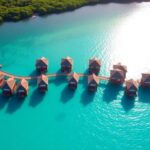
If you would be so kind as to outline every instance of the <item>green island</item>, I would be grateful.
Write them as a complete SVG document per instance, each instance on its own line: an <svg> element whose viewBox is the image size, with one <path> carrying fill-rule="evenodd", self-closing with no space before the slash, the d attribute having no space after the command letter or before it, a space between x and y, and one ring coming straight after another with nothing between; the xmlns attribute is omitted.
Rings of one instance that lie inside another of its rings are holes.
<svg viewBox="0 0 150 150"><path fill-rule="evenodd" d="M0 0L0 23L8 21L17 21L28 18L35 14L35 15L39 15L39 16L48 14L64 12L65 11L70 11L83 6L86 5L90 5L99 3L116 2L120 2L120 3L136 1L139 2L144 0Z"/></svg>

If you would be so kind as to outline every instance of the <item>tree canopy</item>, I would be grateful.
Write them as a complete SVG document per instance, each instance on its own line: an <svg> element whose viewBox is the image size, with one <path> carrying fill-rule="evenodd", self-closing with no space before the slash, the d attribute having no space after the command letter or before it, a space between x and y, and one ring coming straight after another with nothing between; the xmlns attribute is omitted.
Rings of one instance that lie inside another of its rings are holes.
<svg viewBox="0 0 150 150"><path fill-rule="evenodd" d="M145 1L149 1L147 0L0 0L0 22L7 21L17 21L23 19L28 18L34 14L41 15L49 14L54 13L58 13L63 11L72 10L74 9L82 6L88 4L103 3L115 1L113 2L129 2L138 1L136 2Z"/></svg>
<svg viewBox="0 0 150 150"><path fill-rule="evenodd" d="M72 10L79 7L84 5L88 3L88 0L0 0L0 22L7 21L16 21L27 18L33 15L33 14L44 15L44 14L57 13L68 10Z"/></svg>

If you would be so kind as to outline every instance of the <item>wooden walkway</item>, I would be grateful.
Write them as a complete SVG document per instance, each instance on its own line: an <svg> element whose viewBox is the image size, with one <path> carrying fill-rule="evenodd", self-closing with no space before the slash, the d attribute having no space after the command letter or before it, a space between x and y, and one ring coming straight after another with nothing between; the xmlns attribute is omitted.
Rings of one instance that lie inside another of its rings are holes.
<svg viewBox="0 0 150 150"><path fill-rule="evenodd" d="M35 80L39 78L41 76L18 76L8 73L4 71L0 71L0 74L5 76L8 77L12 77L12 78L20 80L24 78L24 79L29 80ZM61 73L59 74L46 74L46 75L48 78L53 77L62 77L65 76L63 77L67 76L68 76L68 77L72 75L71 73L69 74L65 74ZM108 81L109 79L109 77L102 76L98 76L98 77L100 80L104 80ZM82 74L78 73L79 76L82 77L88 77L88 74Z"/></svg>

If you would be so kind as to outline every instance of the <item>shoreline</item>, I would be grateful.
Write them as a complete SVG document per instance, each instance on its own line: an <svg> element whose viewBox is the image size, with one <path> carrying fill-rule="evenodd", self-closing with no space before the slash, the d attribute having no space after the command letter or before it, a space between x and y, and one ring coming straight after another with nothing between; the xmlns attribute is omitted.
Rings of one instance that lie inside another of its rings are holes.
<svg viewBox="0 0 150 150"><path fill-rule="evenodd" d="M86 1L83 1L85 2L80 4L82 5L78 5L73 8L74 7L69 7L67 6L61 10L61 7L60 9L56 8L54 8L54 10L47 12L39 12L35 10L35 12L33 11L32 10L29 14L22 16L18 13L20 15L18 19L17 16L14 15L14 16L7 18L8 17L4 18L0 13L0 25L7 22L16 22L28 19L33 19L39 16L40 17L48 15L56 14L60 14L66 12L70 12L83 7L86 6L92 6L100 4L102 4L100 5L112 3L121 4L126 4L135 3L150 2L150 0L120 0L122 1L118 0L100 0L102 1L96 0L90 0ZM16 14L14 13L18 14L15 11L12 13Z"/></svg>

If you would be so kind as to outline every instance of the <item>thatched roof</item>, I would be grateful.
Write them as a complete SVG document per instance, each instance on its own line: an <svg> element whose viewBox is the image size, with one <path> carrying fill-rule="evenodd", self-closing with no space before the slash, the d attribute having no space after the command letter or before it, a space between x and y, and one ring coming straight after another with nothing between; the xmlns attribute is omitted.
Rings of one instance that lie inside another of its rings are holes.
<svg viewBox="0 0 150 150"><path fill-rule="evenodd" d="M2 74L0 74L0 80L3 80L5 76Z"/></svg>
<svg viewBox="0 0 150 150"><path fill-rule="evenodd" d="M46 75L42 74L38 79L38 83L39 85L42 81L43 82L48 85L48 77Z"/></svg>
<svg viewBox="0 0 150 150"><path fill-rule="evenodd" d="M124 77L124 72L122 70L118 69L115 69L111 70L111 78L117 78L115 79L120 78L124 78L125 76Z"/></svg>
<svg viewBox="0 0 150 150"><path fill-rule="evenodd" d="M138 85L137 81L136 81L132 79L128 80L126 82L126 89L129 90L137 90L138 89Z"/></svg>
<svg viewBox="0 0 150 150"><path fill-rule="evenodd" d="M62 64L67 63L71 65L73 64L73 62L72 57L71 59L68 55L66 58L62 58L61 63Z"/></svg>
<svg viewBox="0 0 150 150"><path fill-rule="evenodd" d="M43 58L37 59L36 64L37 65L40 63L42 63L46 65L48 65L48 59L45 58L45 57L41 57Z"/></svg>
<svg viewBox="0 0 150 150"><path fill-rule="evenodd" d="M98 86L99 82L99 78L94 74L90 75L88 77L88 84L89 84L94 81L94 83L95 81Z"/></svg>
<svg viewBox="0 0 150 150"><path fill-rule="evenodd" d="M6 86L6 85L12 90L14 88L16 80L13 78L9 78L4 82L4 86Z"/></svg>
<svg viewBox="0 0 150 150"><path fill-rule="evenodd" d="M24 79L23 79L18 83L17 88L17 89L21 87L23 87L27 92L28 90L28 81Z"/></svg>
<svg viewBox="0 0 150 150"><path fill-rule="evenodd" d="M94 65L92 64L96 65L95 64L99 66L101 66L101 61L97 58L95 57L89 60L89 65Z"/></svg>
<svg viewBox="0 0 150 150"><path fill-rule="evenodd" d="M142 73L142 81L145 82L150 82L150 73Z"/></svg>
<svg viewBox="0 0 150 150"><path fill-rule="evenodd" d="M74 72L71 76L69 80L69 81L74 80L75 80L77 83L79 79L79 75L78 74Z"/></svg>
<svg viewBox="0 0 150 150"><path fill-rule="evenodd" d="M113 65L113 69L119 69L125 72L127 72L127 66L121 64L121 63L117 63L119 64Z"/></svg>

